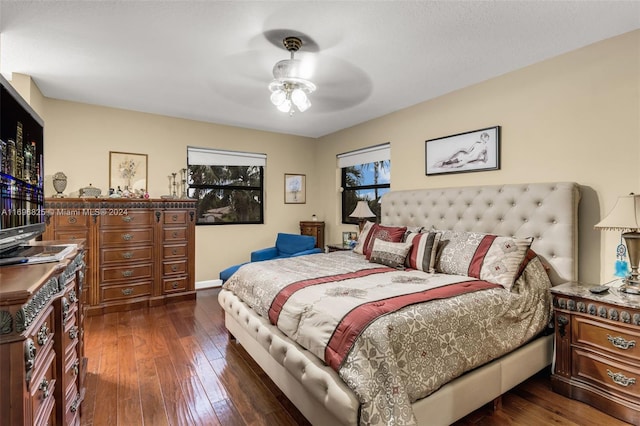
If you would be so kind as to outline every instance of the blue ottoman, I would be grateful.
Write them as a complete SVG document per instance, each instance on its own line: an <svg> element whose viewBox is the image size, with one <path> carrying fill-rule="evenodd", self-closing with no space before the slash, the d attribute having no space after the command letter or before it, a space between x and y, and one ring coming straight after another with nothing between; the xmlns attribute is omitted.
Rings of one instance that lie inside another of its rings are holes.
<svg viewBox="0 0 640 426"><path fill-rule="evenodd" d="M222 281L223 283L231 277L240 267L244 265L249 262L231 266L227 268L220 272L219 277Z"/></svg>

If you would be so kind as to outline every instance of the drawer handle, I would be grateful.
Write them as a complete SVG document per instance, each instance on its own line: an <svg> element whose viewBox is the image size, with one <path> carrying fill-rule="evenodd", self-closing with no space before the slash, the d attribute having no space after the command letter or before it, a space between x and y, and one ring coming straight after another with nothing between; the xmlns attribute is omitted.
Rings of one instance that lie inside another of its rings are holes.
<svg viewBox="0 0 640 426"><path fill-rule="evenodd" d="M611 370L607 369L607 375L617 384L624 387L627 387L636 383L636 379L634 378L629 378L624 375L621 373L613 373Z"/></svg>
<svg viewBox="0 0 640 426"><path fill-rule="evenodd" d="M69 334L70 339L73 340L77 338L78 336L78 328L74 326L70 329Z"/></svg>
<svg viewBox="0 0 640 426"><path fill-rule="evenodd" d="M71 413L75 413L77 410L79 405L80 399L80 394L77 394L77 395L70 407L70 411Z"/></svg>
<svg viewBox="0 0 640 426"><path fill-rule="evenodd" d="M123 216L122 219L123 221L128 223L132 221L133 219L132 217L128 216Z"/></svg>
<svg viewBox="0 0 640 426"><path fill-rule="evenodd" d="M635 347L636 343L635 340L631 340L627 341L627 340L621 337L614 337L608 334L607 335L607 340L615 347L620 349L627 350Z"/></svg>
<svg viewBox="0 0 640 426"><path fill-rule="evenodd" d="M76 360L72 366L72 371L74 376L78 376L79 372L79 360Z"/></svg>
<svg viewBox="0 0 640 426"><path fill-rule="evenodd" d="M174 282L172 285L173 290L174 289L177 289L179 286L178 282Z"/></svg>
<svg viewBox="0 0 640 426"><path fill-rule="evenodd" d="M40 346L42 346L47 343L48 339L49 330L46 321L41 327L37 334L37 341Z"/></svg>
<svg viewBox="0 0 640 426"><path fill-rule="evenodd" d="M133 235L128 233L122 235L122 239L127 240L125 241L129 241L133 239Z"/></svg>
<svg viewBox="0 0 640 426"><path fill-rule="evenodd" d="M131 295L133 292L133 288L127 288L122 290L122 294L126 296Z"/></svg>
<svg viewBox="0 0 640 426"><path fill-rule="evenodd" d="M133 274L133 270L125 270L127 271L122 271L122 276L125 277L131 277Z"/></svg>
<svg viewBox="0 0 640 426"><path fill-rule="evenodd" d="M177 238L178 236L178 232L176 231L175 230L172 234L173 238Z"/></svg>
<svg viewBox="0 0 640 426"><path fill-rule="evenodd" d="M173 250L172 248L172 255L177 255L178 251L175 247Z"/></svg>
<svg viewBox="0 0 640 426"><path fill-rule="evenodd" d="M45 397L46 399L49 395L49 382L45 379L47 378L43 378L42 381L39 386L38 389L43 392L44 399Z"/></svg>
<svg viewBox="0 0 640 426"><path fill-rule="evenodd" d="M176 265L172 265L171 268L172 271L175 272L178 270L178 266Z"/></svg>
<svg viewBox="0 0 640 426"><path fill-rule="evenodd" d="M133 253L131 252L125 252L121 254L122 258L127 259L131 259L133 257Z"/></svg>
<svg viewBox="0 0 640 426"><path fill-rule="evenodd" d="M69 216L71 217L68 217L68 223L71 224L76 224L77 222L77 218L73 216Z"/></svg>
<svg viewBox="0 0 640 426"><path fill-rule="evenodd" d="M173 216L172 214L172 219L174 222L178 220L178 215L174 214Z"/></svg>
<svg viewBox="0 0 640 426"><path fill-rule="evenodd" d="M69 298L70 302L75 303L79 300L78 299L75 290L71 290L69 293Z"/></svg>

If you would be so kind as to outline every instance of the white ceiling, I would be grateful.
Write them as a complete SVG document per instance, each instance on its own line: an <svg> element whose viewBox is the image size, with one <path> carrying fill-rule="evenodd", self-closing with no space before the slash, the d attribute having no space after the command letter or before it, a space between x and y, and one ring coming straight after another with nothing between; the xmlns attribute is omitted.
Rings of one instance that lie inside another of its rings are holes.
<svg viewBox="0 0 640 426"><path fill-rule="evenodd" d="M592 43L640 28L640 1L212 1L21 1L0 0L0 71L9 78L11 72L30 74L44 95L48 97L244 127L314 137L319 137ZM280 44L286 35L299 35L305 44L296 56L315 65L313 80L319 89L311 96L312 108L291 117L271 106L267 86L272 78L272 66L290 55Z"/></svg>

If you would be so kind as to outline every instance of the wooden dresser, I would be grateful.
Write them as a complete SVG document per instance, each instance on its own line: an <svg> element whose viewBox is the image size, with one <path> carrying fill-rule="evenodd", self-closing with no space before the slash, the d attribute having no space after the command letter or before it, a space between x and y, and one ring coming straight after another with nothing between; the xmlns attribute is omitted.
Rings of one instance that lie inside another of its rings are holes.
<svg viewBox="0 0 640 426"><path fill-rule="evenodd" d="M78 425L80 421L80 405L84 397L84 379L87 363L84 358L83 335L84 316L82 298L84 283L84 257L81 241L78 248L60 262L0 267L0 391L0 425Z"/></svg>
<svg viewBox="0 0 640 426"><path fill-rule="evenodd" d="M316 247L320 248L324 251L325 244L324 240L325 228L325 222L321 221L300 221L300 233L303 235L308 235L316 237Z"/></svg>
<svg viewBox="0 0 640 426"><path fill-rule="evenodd" d="M553 390L565 396L585 402L617 418L636 425L640 424L640 296L629 295L620 293L613 288L599 296L588 291L589 286L573 283L567 283L552 288L554 315L556 352L554 370L551 378Z"/></svg>
<svg viewBox="0 0 640 426"><path fill-rule="evenodd" d="M50 240L82 238L87 240L87 303L89 315L161 304L171 299L195 298L195 200L161 199L98 199L52 198L45 201L47 216L47 226L43 239Z"/></svg>

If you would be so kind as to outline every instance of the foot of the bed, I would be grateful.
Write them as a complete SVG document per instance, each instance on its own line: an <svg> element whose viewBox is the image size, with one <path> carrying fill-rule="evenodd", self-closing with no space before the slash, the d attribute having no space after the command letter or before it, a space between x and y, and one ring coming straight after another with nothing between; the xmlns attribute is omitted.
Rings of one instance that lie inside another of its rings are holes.
<svg viewBox="0 0 640 426"><path fill-rule="evenodd" d="M502 396L503 395L499 396L492 401L492 408L494 412L497 411L501 410L502 406Z"/></svg>
<svg viewBox="0 0 640 426"><path fill-rule="evenodd" d="M227 329L227 333L228 335L229 341L236 341L236 339L234 335L228 330Z"/></svg>

